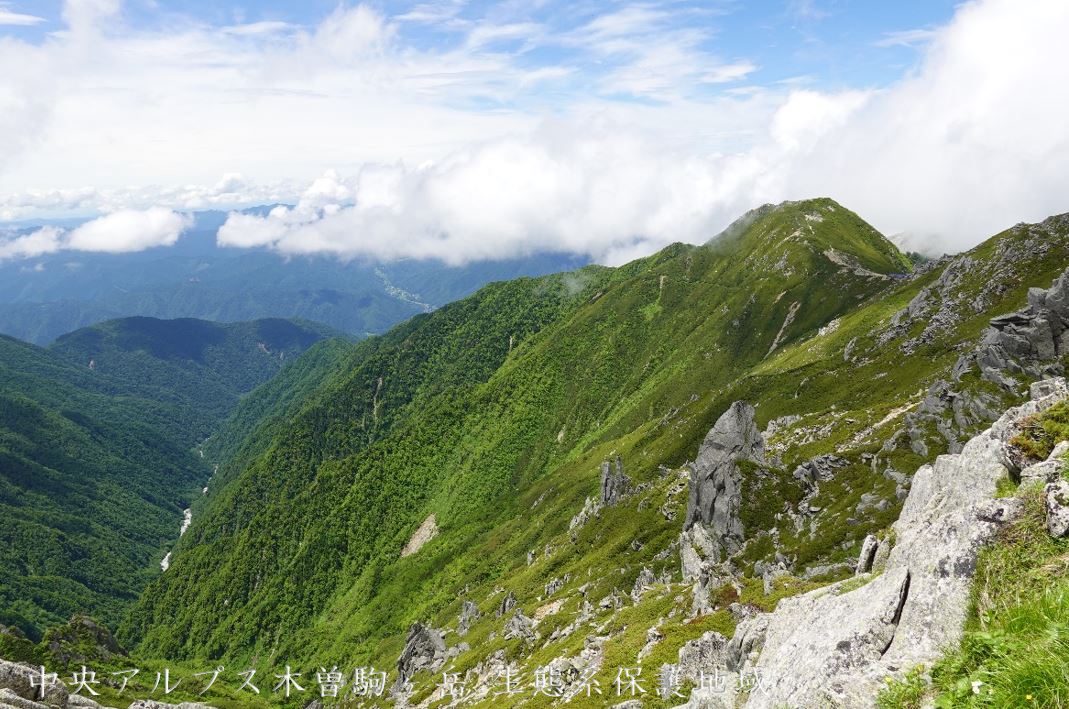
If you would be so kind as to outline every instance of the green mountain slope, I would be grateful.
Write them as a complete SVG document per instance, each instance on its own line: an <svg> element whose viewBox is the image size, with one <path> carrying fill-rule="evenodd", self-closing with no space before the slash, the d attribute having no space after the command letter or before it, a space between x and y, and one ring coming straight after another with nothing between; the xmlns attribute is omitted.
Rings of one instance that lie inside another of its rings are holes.
<svg viewBox="0 0 1069 709"><path fill-rule="evenodd" d="M174 570L149 588L125 629L127 639L141 639L143 652L165 656L313 657L319 651L346 657L384 651L412 620L449 607L463 587L500 581L526 564L526 553L554 536L581 507L601 458L615 448L637 480L655 478L660 464L680 464L693 454L727 387L786 346L893 286L908 264L883 237L828 199L766 209L742 231L699 248L678 245L618 269L585 269L574 274L495 285L462 302L398 327L386 336L360 344L259 457L214 498L176 554ZM432 512L441 527L437 538L417 556L398 559L409 534ZM553 491L538 515L555 514L539 526L530 524L530 493ZM666 524L648 529L663 543L676 533ZM688 429L666 425L689 405Z"/></svg>
<svg viewBox="0 0 1069 709"><path fill-rule="evenodd" d="M286 664L396 667L412 623L443 629L448 652L432 672L414 674L414 702L440 697L440 671L456 672L476 684L508 661L527 674L565 660L593 669L602 687L611 687L618 668L642 665L655 675L685 644L712 630L729 636L747 608L771 610L781 598L850 576L866 535L886 535L918 465L960 444L989 414L1021 399L1023 382L1005 388L964 360L992 318L1022 307L1030 287L1046 287L1069 266L1069 215L1007 230L967 253L932 263L908 276L902 254L852 213L826 199L758 209L704 247L675 246L623 267L498 285L352 348L307 399L290 398L277 422L254 431L255 445L235 457L228 484L214 491L167 573L147 588L122 630L149 657L220 658L268 669ZM740 465L739 547L724 562L725 576L699 586L681 576L680 538L687 501L687 466L715 421L737 400L752 401L767 444L764 460ZM552 698L489 696L479 704L549 706ZM628 481L599 470L617 458ZM646 696L644 706L675 706L680 700ZM577 706L603 706L604 698L578 697Z"/></svg>
<svg viewBox="0 0 1069 709"><path fill-rule="evenodd" d="M104 323L69 334L47 349L0 336L0 541L0 624L17 626L36 639L48 626L65 621L74 613L90 613L115 628L124 609L159 571L159 561L177 538L185 507L190 508L209 476L208 464L192 450L239 403L239 396L281 370L285 362L333 331L318 325L277 320L222 325L194 320L166 321L132 318ZM335 347L349 347L339 339Z"/></svg>
<svg viewBox="0 0 1069 709"><path fill-rule="evenodd" d="M32 637L39 637L45 628L68 619L74 612L89 612L114 625L124 608L150 579L165 547L176 537L183 509L207 476L206 468L168 429L169 408L135 395L113 396L102 389L123 387L119 381L102 382L99 377L67 364L48 351L7 338L0 338L0 540L0 623L17 626Z"/></svg>
<svg viewBox="0 0 1069 709"><path fill-rule="evenodd" d="M320 324L279 319L268 319L237 323L220 323L191 319L163 320L144 317L129 317L105 322L62 335L48 349L72 364L83 367L107 379L120 380L125 388L135 387L140 395L171 406L189 440L198 442L208 436L219 422L236 406L240 397L279 372L287 362L321 339L341 334Z"/></svg>

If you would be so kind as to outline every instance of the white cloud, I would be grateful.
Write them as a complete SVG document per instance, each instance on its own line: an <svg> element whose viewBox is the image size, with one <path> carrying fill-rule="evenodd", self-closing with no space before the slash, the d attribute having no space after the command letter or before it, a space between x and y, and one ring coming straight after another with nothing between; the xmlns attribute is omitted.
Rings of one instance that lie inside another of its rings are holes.
<svg viewBox="0 0 1069 709"><path fill-rule="evenodd" d="M71 28L40 45L0 42L0 68L17 67L26 71L0 71L0 152L9 157L0 184L0 219L63 209L113 211L157 205L176 210L286 202L268 217L232 216L219 239L235 246L269 246L285 253L321 252L382 258L432 255L455 262L551 249L571 250L613 263L677 240L702 241L755 204L822 195L833 196L887 233L922 234L931 248L962 249L1017 221L1069 210L1069 42L1069 5L1062 0L976 0L959 6L951 23L921 34L889 35L882 43L919 42L919 63L902 80L887 86L832 92L788 84L703 95L720 82L755 79L756 64L746 59L721 60L709 48L709 36L668 23L671 15L651 4L625 6L595 18L565 37L545 38L542 26L519 22L473 25L458 16L461 3L430 3L394 19L363 6L339 9L317 27L216 31L198 27L168 34L110 36L101 23L116 4L84 0L68 9ZM501 50L506 41L555 42L605 63L596 76L554 55L552 66L535 66ZM422 51L403 44L398 27L410 23L444 23L458 33L455 47ZM4 246L9 254L50 247L43 233L38 242ZM821 10L799 2L794 13L815 18ZM96 181L106 164L110 181L88 189L76 187ZM615 101L606 95L623 93L643 100ZM145 185L165 173L171 185Z"/></svg>
<svg viewBox="0 0 1069 709"><path fill-rule="evenodd" d="M7 238L0 238L0 261L12 258L31 258L59 251L62 247L61 237L62 231L54 227L44 227L31 233Z"/></svg>
<svg viewBox="0 0 1069 709"><path fill-rule="evenodd" d="M74 229L66 235L66 247L73 250L116 253L139 251L149 248L174 245L181 233L193 223L190 218L167 209L156 207L144 211L122 210L90 221Z"/></svg>
<svg viewBox="0 0 1069 709"><path fill-rule="evenodd" d="M22 13L12 10L9 3L0 3L0 26L32 26L44 22L44 18L38 16Z"/></svg>
<svg viewBox="0 0 1069 709"><path fill-rule="evenodd" d="M673 144L660 134L606 121L552 123L523 137L486 141L419 168L379 167L363 171L353 183L338 189L336 174L310 191L325 198L264 217L233 216L219 236L225 243L266 245L286 253L332 252L345 257L393 258L430 256L452 261L502 257L539 249L583 252L605 262L618 262L677 240L702 242L745 209L763 202L830 194L889 233L908 232L939 235L938 247L961 249L1016 221L1069 210L1069 123L1063 120L1069 105L1069 55L1062 31L1069 26L1069 6L1059 2L1036 3L1030 15L1008 0L963 5L954 22L938 34L917 73L886 90L831 93L791 90L765 120L765 134L750 150L732 155L695 150L691 143Z"/></svg>
<svg viewBox="0 0 1069 709"><path fill-rule="evenodd" d="M937 36L937 32L931 29L917 28L915 29L905 30L885 33L883 38L875 43L876 46L885 47L901 46L910 47L926 44Z"/></svg>
<svg viewBox="0 0 1069 709"><path fill-rule="evenodd" d="M67 250L93 252L122 253L140 251L153 247L170 246L176 243L181 233L192 225L191 217L158 207L145 210L122 210L89 221L73 229L66 230L51 226L43 227L29 233L0 240L0 261L11 258L29 258Z"/></svg>

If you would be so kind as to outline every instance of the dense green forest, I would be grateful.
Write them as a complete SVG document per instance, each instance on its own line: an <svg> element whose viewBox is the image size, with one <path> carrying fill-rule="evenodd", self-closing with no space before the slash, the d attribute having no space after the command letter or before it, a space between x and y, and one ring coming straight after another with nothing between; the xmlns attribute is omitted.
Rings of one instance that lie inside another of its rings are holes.
<svg viewBox="0 0 1069 709"><path fill-rule="evenodd" d="M279 320L232 324L135 318L112 321L71 333L47 350L0 335L0 540L0 624L16 627L35 640L48 628L78 613L90 613L114 629L126 608L150 579L159 574L159 561L177 538L184 510L197 499L212 470L196 447L238 404L240 396L285 368L285 363L319 340L337 333L323 326Z"/></svg>

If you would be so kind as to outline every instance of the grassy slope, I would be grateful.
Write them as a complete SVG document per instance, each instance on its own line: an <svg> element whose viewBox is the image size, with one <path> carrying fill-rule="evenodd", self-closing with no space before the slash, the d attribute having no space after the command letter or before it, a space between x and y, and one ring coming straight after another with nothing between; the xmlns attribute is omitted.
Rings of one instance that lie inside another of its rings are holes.
<svg viewBox="0 0 1069 709"><path fill-rule="evenodd" d="M910 331L881 346L876 338L892 316L941 274L941 268L904 284L836 266L823 254L830 246L870 272L895 273L904 267L901 255L848 211L826 200L762 210L707 248L676 246L617 270L584 270L577 293L563 298L561 277L498 286L360 346L259 458L214 499L176 557L174 571L147 591L125 631L147 655L238 658L268 666L291 661L393 664L407 623L419 619L452 628L462 599L476 600L485 614L465 639L473 648L455 660L461 671L500 648L532 668L554 657L578 653L589 629L534 652L500 639L500 623L492 612L503 587L514 591L529 615L544 603L544 583L567 574L562 612L539 625L544 637L574 616L582 583L594 604L612 590L628 591L642 566L677 571L679 557L654 558L679 534L680 520L667 520L659 508L682 508L676 468L694 455L704 433L734 398L756 401L760 424L789 413L804 418L784 435L783 465L745 483L748 499L796 500L789 471L806 457L834 451L851 463L822 493L812 535L796 533L777 507L750 506L743 512L751 542L743 561L752 562L771 554L770 529L799 568L853 556L862 537L889 524L898 515L893 482L873 471L871 459L898 425L896 410L916 402L935 377L946 376L962 345L974 340L989 317L1021 306L1027 286L1046 285L1069 263L1069 234L1052 235L1047 253L1022 253L1010 269L1002 258L1021 242L1021 231L1008 231L969 254L975 262L960 292L989 294L932 343L907 357L899 347ZM646 662L648 668L671 659L682 642L708 629L731 630L731 617L721 611L691 624L681 621L685 589L674 581L618 615L606 646L606 668L633 662L649 627L660 618L667 638ZM606 510L569 541L567 523L597 487L597 464L614 452L622 456L628 473L649 487L619 508ZM436 513L442 532L416 555L398 560L398 550L430 511ZM750 581L743 583L743 600L770 607L778 597L808 586L787 578L768 598ZM922 459L906 448L880 454L879 465L910 473ZM857 514L857 505L866 491L892 502L888 509ZM800 304L776 351L768 352L795 301ZM853 340L855 357L847 363L842 352Z"/></svg>

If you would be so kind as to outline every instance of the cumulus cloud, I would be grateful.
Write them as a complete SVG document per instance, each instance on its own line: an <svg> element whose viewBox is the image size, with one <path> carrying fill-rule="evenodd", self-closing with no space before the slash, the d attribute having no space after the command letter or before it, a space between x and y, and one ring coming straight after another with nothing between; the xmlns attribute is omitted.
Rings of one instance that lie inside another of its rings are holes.
<svg viewBox="0 0 1069 709"><path fill-rule="evenodd" d="M605 262L618 262L675 241L703 242L741 212L759 203L830 194L890 234L907 232L913 244L930 251L962 249L1015 222L1069 210L1069 121L1069 45L1064 42L1069 5L1055 1L1031 3L1028 13L1009 0L991 0L963 5L951 23L934 35L923 61L912 75L887 89L830 93L806 90L789 91L767 117L764 136L747 151L734 154L696 151L692 144L671 144L658 135L598 121L548 124L522 137L487 141L412 169L400 165L367 167L343 187L334 173L313 186L295 209L279 209L265 217L233 215L219 235L223 244L268 246L289 254L321 252L380 258L433 257L453 262L509 256L538 249L583 252ZM603 42L640 19L633 13L611 17L590 31Z"/></svg>
<svg viewBox="0 0 1069 709"><path fill-rule="evenodd" d="M1011 0L976 0L960 5L946 26L886 36L880 43L917 46L919 62L902 80L887 86L832 91L781 84L697 96L694 89L752 77L760 68L746 58L721 58L708 50L704 39L652 3L619 6L554 39L536 22L473 25L457 16L458 3L431 3L395 19L363 6L341 7L317 27L261 26L119 40L105 36L78 43L59 37L43 48L0 43L0 65L69 69L84 81L55 96L46 121L31 90L0 114L0 140L40 159L41 173L20 162L19 183L69 164L72 174L97 174L116 148L140 158L119 163L197 167L223 179L177 175L182 185L11 190L0 201L0 219L57 208L118 210L153 205L179 209L287 202L264 217L233 213L218 236L223 245L272 248L287 254L332 253L345 258L433 257L455 262L565 249L614 264L675 241L703 242L744 211L760 203L829 195L889 234L907 233L913 246L933 251L962 249L1015 222L1069 210L1069 42L1069 2L1034 0L1025 8ZM594 78L555 57L553 66L531 66L500 50L502 44L552 41L586 53L606 65ZM430 52L403 46L400 24L446 22L463 36L458 46ZM105 0L83 0L70 15L71 33L90 38L116 5ZM6 249L11 253L50 248L48 233ZM550 107L537 103L546 84L557 92ZM813 3L796 3L796 16L814 18ZM643 100L615 100L618 93ZM13 130L24 121L34 130Z"/></svg>
<svg viewBox="0 0 1069 709"><path fill-rule="evenodd" d="M44 18L37 16L18 12L11 9L9 3L0 3L0 26L4 25L11 26L32 26L44 22Z"/></svg>
<svg viewBox="0 0 1069 709"><path fill-rule="evenodd" d="M192 225L192 219L187 215L182 215L167 209L157 207L144 210L122 210L89 221L73 229L62 229L52 226L43 227L28 233L0 239L0 261L12 258L30 258L67 250L91 252L123 253L141 251L149 248L174 245L182 233Z"/></svg>

